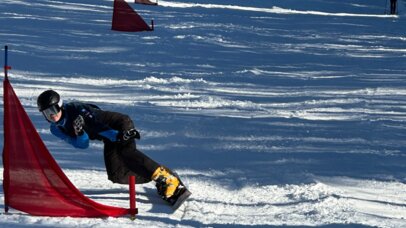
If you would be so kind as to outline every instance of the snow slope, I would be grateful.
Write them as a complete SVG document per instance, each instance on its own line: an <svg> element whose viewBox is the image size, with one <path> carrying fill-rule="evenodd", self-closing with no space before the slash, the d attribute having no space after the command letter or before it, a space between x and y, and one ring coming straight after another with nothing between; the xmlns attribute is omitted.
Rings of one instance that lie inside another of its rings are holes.
<svg viewBox="0 0 406 228"><path fill-rule="evenodd" d="M0 213L0 227L128 227L132 226L157 227L301 226L406 227L406 66L405 1L399 1L399 16L385 15L388 10L385 0L334 0L280 1L207 0L159 1L160 6L132 5L146 21L155 20L155 32L123 33L110 30L113 1L109 0L2 0L0 7L0 45L9 45L10 79L22 103L52 154L75 185L85 194L98 202L127 207L127 187L110 183L105 175L101 143L93 142L88 150L77 150L55 138L48 132L48 126L36 109L36 97L45 89L54 88L66 99L93 102L105 109L127 113L133 118L142 135L137 147L154 159L178 171L193 193L186 205L174 213L158 198L152 183L137 186L139 215L136 221L123 218L86 219L35 217L13 210L8 214Z"/></svg>

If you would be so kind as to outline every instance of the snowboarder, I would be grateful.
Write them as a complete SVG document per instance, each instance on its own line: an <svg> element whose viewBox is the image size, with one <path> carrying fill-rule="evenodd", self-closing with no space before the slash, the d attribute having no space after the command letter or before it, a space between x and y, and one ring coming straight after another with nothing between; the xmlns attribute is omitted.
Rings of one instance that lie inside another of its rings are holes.
<svg viewBox="0 0 406 228"><path fill-rule="evenodd" d="M396 14L396 10L397 0L390 0L390 12L392 15Z"/></svg>
<svg viewBox="0 0 406 228"><path fill-rule="evenodd" d="M52 134L69 143L75 147L84 149L89 146L89 140L100 140L104 142L104 158L108 179L114 183L127 184L129 175L135 175L138 183L146 183L152 180L156 182L158 193L163 199L174 205L179 197L186 191L189 193L177 175L167 168L159 164L137 149L135 139L140 139L140 134L135 128L133 122L129 116L121 113L102 110L95 105L78 102L63 103L58 93L53 90L46 90L38 96L37 103L39 110L50 124L50 130Z"/></svg>

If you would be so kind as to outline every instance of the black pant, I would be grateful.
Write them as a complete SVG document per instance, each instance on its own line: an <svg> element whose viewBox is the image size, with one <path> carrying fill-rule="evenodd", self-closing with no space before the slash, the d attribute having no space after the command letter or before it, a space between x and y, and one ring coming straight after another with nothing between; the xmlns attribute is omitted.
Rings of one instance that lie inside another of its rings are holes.
<svg viewBox="0 0 406 228"><path fill-rule="evenodd" d="M391 0L390 3L390 13L392 14L396 14L396 10L397 0Z"/></svg>
<svg viewBox="0 0 406 228"><path fill-rule="evenodd" d="M108 179L114 183L127 184L128 182L128 176L133 175L136 177L136 183L145 183L151 181L151 177L153 173L160 165L136 148L135 140L130 140L127 142L122 143L105 140L104 143L104 158ZM120 131L126 130L134 128L133 121L126 115L117 112L101 111L97 113L97 120L107 125L111 128Z"/></svg>

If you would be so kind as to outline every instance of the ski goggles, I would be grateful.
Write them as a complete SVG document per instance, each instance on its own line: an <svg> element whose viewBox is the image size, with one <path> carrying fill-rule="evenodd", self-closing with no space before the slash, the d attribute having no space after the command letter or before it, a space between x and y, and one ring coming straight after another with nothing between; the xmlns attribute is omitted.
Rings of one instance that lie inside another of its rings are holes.
<svg viewBox="0 0 406 228"><path fill-rule="evenodd" d="M54 120L50 117L53 115L57 115L61 109L58 105L54 105L42 111L43 114L47 120L52 121Z"/></svg>

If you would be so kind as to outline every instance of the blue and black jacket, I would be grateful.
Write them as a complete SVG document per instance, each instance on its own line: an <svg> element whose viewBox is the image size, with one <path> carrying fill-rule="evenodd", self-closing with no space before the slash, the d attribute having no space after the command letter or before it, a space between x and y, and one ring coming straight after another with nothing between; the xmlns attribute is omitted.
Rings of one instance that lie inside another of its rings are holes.
<svg viewBox="0 0 406 228"><path fill-rule="evenodd" d="M109 124L114 122L117 116L120 115L120 122L122 119L122 114L104 111L94 105L77 102L71 102L63 105L62 110L62 117L57 123L51 123L50 130L52 134L71 144L75 147L84 149L89 146L89 140L94 140L94 139L112 142L118 142L117 135L123 130L133 127L132 121L129 119L129 123L123 122L122 126L115 124ZM83 127L84 131L83 134L76 136L73 127L73 122L80 114L84 119L85 123ZM128 119L130 118L124 115Z"/></svg>
<svg viewBox="0 0 406 228"><path fill-rule="evenodd" d="M72 102L62 105L62 117L57 123L51 123L50 129L53 134L58 137L78 148L87 148L89 145L89 140L102 140L104 143L104 157L108 179L115 183L128 184L128 176L136 176L136 183L145 183L151 181L151 177L154 172L160 165L136 148L135 140L122 141L117 139L117 136L130 129L135 128L133 122L129 116L121 113L102 110L95 105L78 102ZM80 115L84 118L83 134L77 136L74 131L73 122Z"/></svg>

